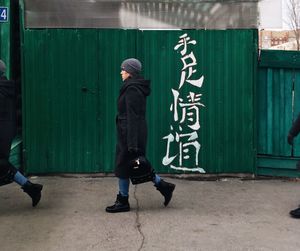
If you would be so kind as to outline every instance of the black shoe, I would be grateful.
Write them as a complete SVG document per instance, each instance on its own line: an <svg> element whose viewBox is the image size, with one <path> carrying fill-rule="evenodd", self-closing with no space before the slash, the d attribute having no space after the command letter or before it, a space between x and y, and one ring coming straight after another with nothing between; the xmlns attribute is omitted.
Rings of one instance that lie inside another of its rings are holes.
<svg viewBox="0 0 300 251"><path fill-rule="evenodd" d="M130 211L130 206L128 200L128 196L123 196L120 194L118 194L114 205L106 207L106 212L111 213L126 212Z"/></svg>
<svg viewBox="0 0 300 251"><path fill-rule="evenodd" d="M296 209L291 211L290 212L291 217L296 218L300 218L300 207Z"/></svg>
<svg viewBox="0 0 300 251"><path fill-rule="evenodd" d="M22 188L25 193L26 193L31 197L32 201L32 206L35 207L39 202L41 198L41 192L43 188L43 185L38 184L34 184L29 181L28 181L20 188Z"/></svg>
<svg viewBox="0 0 300 251"><path fill-rule="evenodd" d="M165 181L161 179L160 183L157 185L155 185L157 189L164 197L165 201L164 200L164 204L166 207L169 203L172 197L173 192L175 188L175 184L170 183L166 182Z"/></svg>

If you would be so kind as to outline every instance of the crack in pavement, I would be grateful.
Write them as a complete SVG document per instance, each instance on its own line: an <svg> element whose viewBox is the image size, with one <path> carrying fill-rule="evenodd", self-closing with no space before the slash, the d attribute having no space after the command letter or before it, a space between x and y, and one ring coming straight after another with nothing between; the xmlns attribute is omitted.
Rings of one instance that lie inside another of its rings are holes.
<svg viewBox="0 0 300 251"><path fill-rule="evenodd" d="M140 235L141 235L142 239L142 241L140 247L139 246L138 251L142 250L145 240L145 236L141 229L141 225L139 215L139 203L138 199L136 195L137 187L137 185L135 185L134 192L134 198L136 201L137 206L136 211L136 219L135 224Z"/></svg>

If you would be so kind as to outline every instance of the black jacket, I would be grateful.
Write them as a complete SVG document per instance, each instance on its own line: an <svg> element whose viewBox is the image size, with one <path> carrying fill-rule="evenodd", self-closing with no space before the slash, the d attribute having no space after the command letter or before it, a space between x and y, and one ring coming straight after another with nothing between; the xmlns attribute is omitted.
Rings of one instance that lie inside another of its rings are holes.
<svg viewBox="0 0 300 251"><path fill-rule="evenodd" d="M7 80L7 78L2 76L0 79L0 158L7 158L9 154L11 142L14 136L15 130L15 107L14 103L15 97L14 86L14 82Z"/></svg>
<svg viewBox="0 0 300 251"><path fill-rule="evenodd" d="M8 158L9 160L10 150L11 144L15 134L15 127L16 121L14 100L15 102L15 87L13 81L9 81L6 77L2 76L0 79L0 186L7 184L13 181L13 178L17 170L9 163Z"/></svg>
<svg viewBox="0 0 300 251"><path fill-rule="evenodd" d="M298 116L294 122L289 132L289 134L290 134L294 137L295 137L299 134L300 130L300 114L298 114Z"/></svg>
<svg viewBox="0 0 300 251"><path fill-rule="evenodd" d="M122 178L129 178L129 172L128 165L131 160L138 155L146 155L147 135L146 110L146 99L150 94L150 81L146 80L139 76L136 77L131 77L125 80L120 90L117 105L118 114L116 119L117 135L116 157L115 162L116 167L115 172L116 176Z"/></svg>

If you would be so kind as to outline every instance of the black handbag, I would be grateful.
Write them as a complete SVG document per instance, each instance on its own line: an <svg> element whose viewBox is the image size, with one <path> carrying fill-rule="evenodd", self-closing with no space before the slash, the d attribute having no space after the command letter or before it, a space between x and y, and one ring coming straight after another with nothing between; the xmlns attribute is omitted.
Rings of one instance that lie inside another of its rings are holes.
<svg viewBox="0 0 300 251"><path fill-rule="evenodd" d="M155 173L152 167L150 162L144 156L140 156L130 161L130 179L133 185L138 184L139 184L151 181L153 181L154 177L155 177Z"/></svg>

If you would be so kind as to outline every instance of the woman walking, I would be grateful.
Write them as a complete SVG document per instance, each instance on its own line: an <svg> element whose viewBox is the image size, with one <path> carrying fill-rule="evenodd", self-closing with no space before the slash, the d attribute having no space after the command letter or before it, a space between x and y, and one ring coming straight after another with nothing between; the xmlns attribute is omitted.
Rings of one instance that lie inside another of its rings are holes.
<svg viewBox="0 0 300 251"><path fill-rule="evenodd" d="M40 200L41 196L41 191L43 186L39 184L33 184L16 169L9 161L10 150L12 141L15 135L16 120L14 112L14 101L15 97L14 86L14 82L7 79L5 75L6 67L3 61L0 59L0 186L8 184L14 181L20 185L24 192L30 196L32 200L32 206L35 207Z"/></svg>
<svg viewBox="0 0 300 251"><path fill-rule="evenodd" d="M141 62L134 58L128 58L121 65L121 75L123 82L123 84L120 90L117 106L118 112L116 120L117 132L117 141L115 165L115 174L119 180L119 191L115 204L106 208L106 211L110 213L125 212L130 210L128 199L130 179L130 163L132 161L140 156L146 156L147 133L146 112L146 100L150 93L150 81L143 78L140 74L142 67ZM167 206L171 200L175 185L171 183L166 182L153 172L152 181L157 189L164 197L164 205Z"/></svg>

